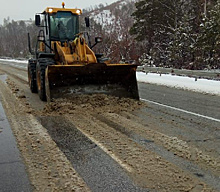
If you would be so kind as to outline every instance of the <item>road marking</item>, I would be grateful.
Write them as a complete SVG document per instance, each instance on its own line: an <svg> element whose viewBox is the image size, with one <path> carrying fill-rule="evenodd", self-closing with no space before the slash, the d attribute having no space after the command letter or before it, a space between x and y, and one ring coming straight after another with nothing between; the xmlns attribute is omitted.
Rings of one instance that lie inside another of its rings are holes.
<svg viewBox="0 0 220 192"><path fill-rule="evenodd" d="M152 101L144 99L141 98L140 100L151 103L157 105L172 109L182 112L196 116L204 118L210 120L218 122L220 122L220 119L218 119L211 117L203 115L188 111L174 107L167 105L166 105Z"/></svg>
<svg viewBox="0 0 220 192"><path fill-rule="evenodd" d="M118 164L129 172L131 172L129 173L133 172L133 168L127 164L125 163L116 156L113 152L108 150L105 146L95 139L95 138L88 134L80 128L78 126L77 129L78 129L88 138L94 143L98 146L106 153L111 156L111 158L115 160Z"/></svg>

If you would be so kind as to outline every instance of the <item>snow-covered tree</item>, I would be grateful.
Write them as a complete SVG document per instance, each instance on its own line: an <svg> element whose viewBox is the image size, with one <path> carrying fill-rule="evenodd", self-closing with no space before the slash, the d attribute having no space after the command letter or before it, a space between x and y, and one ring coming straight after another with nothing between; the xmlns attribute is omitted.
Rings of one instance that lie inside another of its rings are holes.
<svg viewBox="0 0 220 192"><path fill-rule="evenodd" d="M220 68L220 0L217 0L217 1L214 7L209 12L208 10L208 14L204 15L203 20L203 21L200 26L201 28L201 33L199 39L200 52L203 56L203 64L212 68Z"/></svg>
<svg viewBox="0 0 220 192"><path fill-rule="evenodd" d="M135 21L130 31L131 34L135 36L136 40L140 42L145 42L145 48L142 54L148 55L155 65L160 66L172 66L176 68L184 68L199 69L204 67L203 60L207 60L206 55L209 54L210 59L216 63L219 58L219 51L215 51L219 48L218 40L219 34L218 24L219 18L219 0L215 1L207 0L208 1L192 0L187 1L183 0L141 0L136 3L136 10L133 15ZM201 50L208 49L209 51L201 55ZM206 15L206 19L202 22L203 15ZM207 43L207 41L211 41L213 43ZM203 28L199 27L203 25Z"/></svg>

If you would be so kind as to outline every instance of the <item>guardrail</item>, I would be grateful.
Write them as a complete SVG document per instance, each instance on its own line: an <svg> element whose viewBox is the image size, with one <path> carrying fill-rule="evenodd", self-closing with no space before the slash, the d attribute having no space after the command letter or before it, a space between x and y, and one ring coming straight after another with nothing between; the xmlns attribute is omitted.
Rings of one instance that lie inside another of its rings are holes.
<svg viewBox="0 0 220 192"><path fill-rule="evenodd" d="M220 80L220 70L210 70L212 71L206 70L208 71L202 70L195 70L177 69L169 68L155 67L139 66L137 70L138 71L142 71L146 73L152 72L150 73L167 74L173 74L181 76L185 76L199 78L209 79Z"/></svg>

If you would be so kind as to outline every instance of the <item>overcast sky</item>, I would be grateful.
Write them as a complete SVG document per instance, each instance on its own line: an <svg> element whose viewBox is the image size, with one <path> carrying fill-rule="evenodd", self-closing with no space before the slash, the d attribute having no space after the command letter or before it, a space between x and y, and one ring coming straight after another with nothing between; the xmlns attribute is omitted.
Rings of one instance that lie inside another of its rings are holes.
<svg viewBox="0 0 220 192"><path fill-rule="evenodd" d="M61 7L62 1L62 0L0 0L0 24L3 24L3 19L8 17L9 16L11 20L27 20L30 18L34 19L35 12L36 13L42 12L45 8L50 6L55 7ZM105 3L110 4L117 1L118 0L63 0L66 4L66 8L86 8L91 6L98 5L101 3L105 5Z"/></svg>

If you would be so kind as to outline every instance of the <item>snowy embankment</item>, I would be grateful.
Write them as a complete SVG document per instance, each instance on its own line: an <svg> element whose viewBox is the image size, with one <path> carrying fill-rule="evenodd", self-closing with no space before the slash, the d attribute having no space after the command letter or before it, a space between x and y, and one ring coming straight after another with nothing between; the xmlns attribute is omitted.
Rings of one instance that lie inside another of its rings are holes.
<svg viewBox="0 0 220 192"><path fill-rule="evenodd" d="M161 85L182 89L194 91L196 92L207 93L220 96L220 81L211 80L203 79L198 79L187 77L177 76L169 74L161 74L163 75L152 73L148 73L148 74L141 72L137 72L137 78L138 82L142 82L147 83Z"/></svg>
<svg viewBox="0 0 220 192"><path fill-rule="evenodd" d="M182 89L194 91L196 92L207 93L220 96L220 81L211 80L203 79L197 79L188 77L182 76L177 76L169 74L164 74L148 73L148 74L141 72L137 72L137 81L147 83L161 85ZM28 61L26 60L5 59L4 59L0 59L0 62L5 62L2 64L8 64L18 68L27 68L27 65Z"/></svg>
<svg viewBox="0 0 220 192"><path fill-rule="evenodd" d="M12 62L17 63L22 63L27 64L28 62L28 60L23 60L9 59L0 59L0 61Z"/></svg>
<svg viewBox="0 0 220 192"><path fill-rule="evenodd" d="M1 59L0 57L0 63L1 61L3 65L4 64L10 65L14 67L23 69L27 69L28 60L23 60L9 59Z"/></svg>

